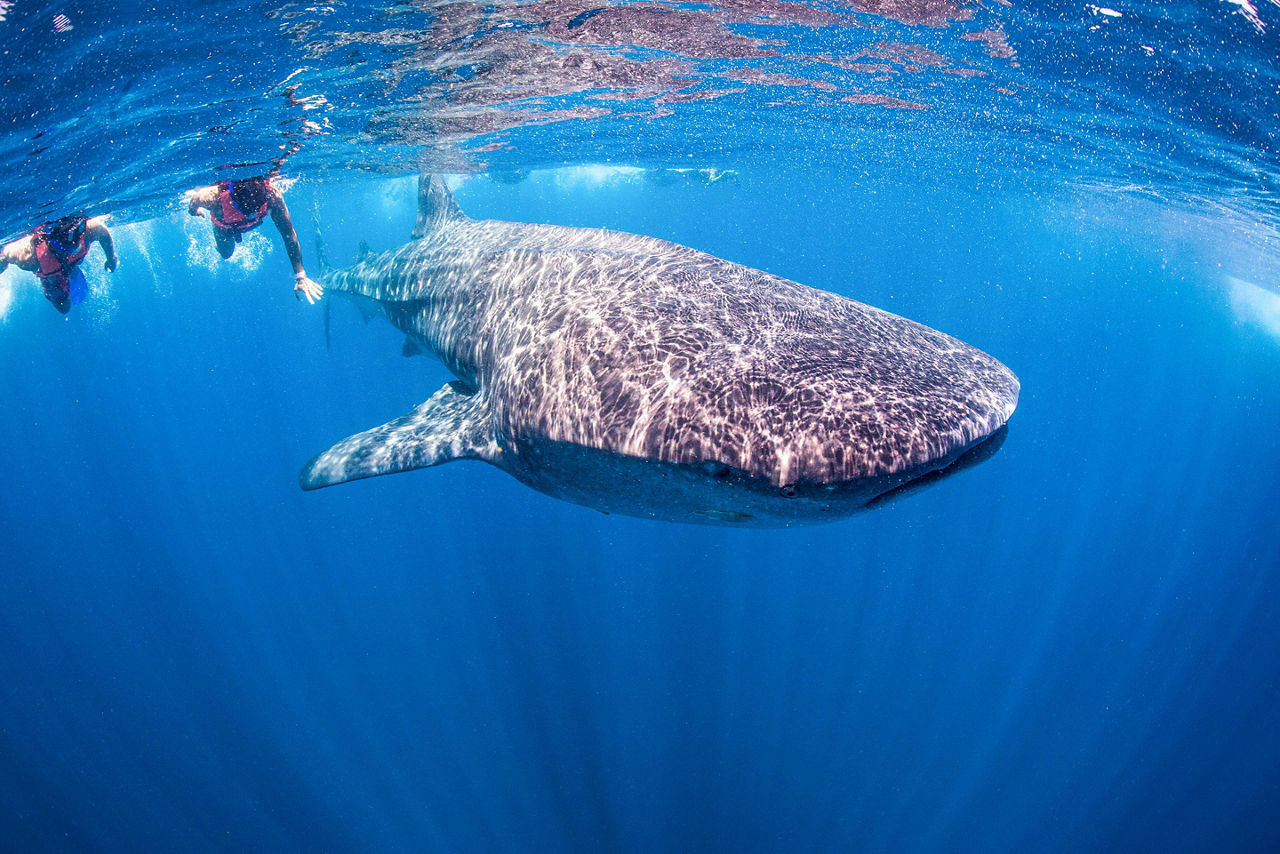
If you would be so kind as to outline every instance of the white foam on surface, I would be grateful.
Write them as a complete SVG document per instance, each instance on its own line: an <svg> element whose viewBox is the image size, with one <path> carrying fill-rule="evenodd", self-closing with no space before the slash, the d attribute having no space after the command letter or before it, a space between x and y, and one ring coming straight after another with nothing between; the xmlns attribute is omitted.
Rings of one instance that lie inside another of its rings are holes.
<svg viewBox="0 0 1280 854"><path fill-rule="evenodd" d="M626 182L637 180L643 177L645 169L637 167L617 166L601 164L590 164L581 166L563 167L552 170L557 185L568 188L596 187L611 183Z"/></svg>

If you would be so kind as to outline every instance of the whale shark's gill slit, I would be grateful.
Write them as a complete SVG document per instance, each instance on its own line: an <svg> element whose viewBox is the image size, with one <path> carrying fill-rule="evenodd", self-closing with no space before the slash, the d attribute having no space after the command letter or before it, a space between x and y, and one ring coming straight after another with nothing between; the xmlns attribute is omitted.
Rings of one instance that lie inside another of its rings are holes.
<svg viewBox="0 0 1280 854"><path fill-rule="evenodd" d="M567 29L572 30L581 26L594 17L605 11L605 8L597 8L580 13L570 20L567 25Z"/></svg>
<svg viewBox="0 0 1280 854"><path fill-rule="evenodd" d="M971 447L946 466L928 472L898 485L870 499L865 506L869 508L879 507L924 488L959 472L977 465L993 456L1003 444L1007 436L1008 428L1007 423L985 439Z"/></svg>
<svg viewBox="0 0 1280 854"><path fill-rule="evenodd" d="M477 389L462 380L454 380L447 383L447 385L460 395L469 397L477 394Z"/></svg>

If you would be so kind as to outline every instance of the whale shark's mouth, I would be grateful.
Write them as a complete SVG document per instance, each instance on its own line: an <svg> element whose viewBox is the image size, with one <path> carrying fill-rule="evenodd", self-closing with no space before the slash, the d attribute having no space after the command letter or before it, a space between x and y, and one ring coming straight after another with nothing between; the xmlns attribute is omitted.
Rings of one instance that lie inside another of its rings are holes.
<svg viewBox="0 0 1280 854"><path fill-rule="evenodd" d="M817 508L818 514L831 514L828 519L879 507L926 488L951 475L980 464L994 455L1000 448L1007 437L1008 428L1006 423L990 435L969 447L940 467L928 470L888 488L868 499L858 498L847 504L833 500L829 494L791 487L778 490L775 486L767 489L771 497L781 495L789 499L803 498L802 504ZM734 526L753 526L772 516L768 511L759 516L743 509L708 508L691 509L692 514L705 523ZM707 464L702 470L721 477L736 477L740 485L751 478L743 472L735 472L722 464ZM804 523L800 517L788 517L786 524ZM848 491L855 493L848 498L853 498L859 487L853 486Z"/></svg>
<svg viewBox="0 0 1280 854"><path fill-rule="evenodd" d="M929 486L954 474L982 463L994 455L1004 443L1008 433L1008 425L1004 424L992 434L971 447L950 463L941 468L935 469L892 488L870 499L865 506L869 509L879 507Z"/></svg>

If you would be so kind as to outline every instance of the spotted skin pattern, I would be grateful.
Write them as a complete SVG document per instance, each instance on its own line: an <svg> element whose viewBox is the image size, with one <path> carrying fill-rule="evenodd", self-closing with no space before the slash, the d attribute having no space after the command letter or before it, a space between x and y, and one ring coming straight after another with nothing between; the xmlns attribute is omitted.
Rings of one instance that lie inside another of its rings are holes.
<svg viewBox="0 0 1280 854"><path fill-rule="evenodd" d="M1005 366L983 352L925 326L845 298L658 239L616 232L467 219L437 178L422 179L417 240L328 277L327 288L372 300L411 341L435 355L460 379L453 394L472 395L466 441L434 435L458 430L455 415L433 420L431 402L392 425L350 438L311 462L301 480L309 488L461 458L485 459L544 492L611 512L711 523L787 524L846 515L909 480L944 467L1004 426L1016 406L1020 383ZM417 452L413 444L439 445L458 445L443 454Z"/></svg>

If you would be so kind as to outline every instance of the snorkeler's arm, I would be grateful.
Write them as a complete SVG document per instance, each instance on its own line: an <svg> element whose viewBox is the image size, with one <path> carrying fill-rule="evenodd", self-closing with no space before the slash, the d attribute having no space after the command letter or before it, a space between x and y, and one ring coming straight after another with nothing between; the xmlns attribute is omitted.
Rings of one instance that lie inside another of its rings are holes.
<svg viewBox="0 0 1280 854"><path fill-rule="evenodd" d="M190 191L188 210L190 216L202 216L202 210L211 208L218 194L218 188L215 184Z"/></svg>
<svg viewBox="0 0 1280 854"><path fill-rule="evenodd" d="M3 246L0 250L0 272L4 271L10 263L23 270L33 272L39 269L35 256L34 246L30 236L26 236Z"/></svg>
<svg viewBox="0 0 1280 854"><path fill-rule="evenodd" d="M278 190L271 186L269 193L269 205L273 221L281 235L294 273L294 284L295 296L304 297L312 304L323 296L323 288L307 276L302 260L300 248L287 206Z"/></svg>
<svg viewBox="0 0 1280 854"><path fill-rule="evenodd" d="M105 224L106 216L92 218L88 221L85 231L85 239L90 242L97 241L102 248L106 257L104 268L109 272L114 272L118 264L118 260L114 248L113 240L109 230Z"/></svg>

